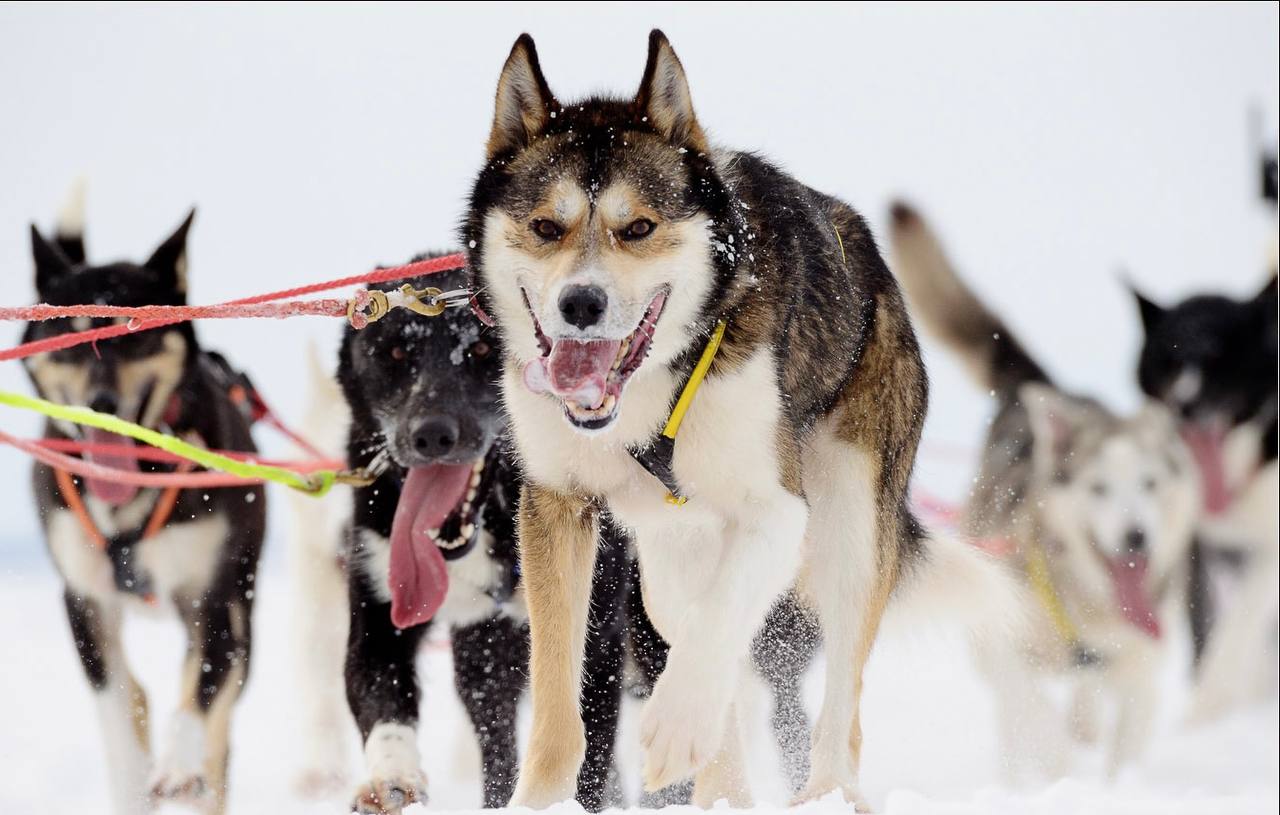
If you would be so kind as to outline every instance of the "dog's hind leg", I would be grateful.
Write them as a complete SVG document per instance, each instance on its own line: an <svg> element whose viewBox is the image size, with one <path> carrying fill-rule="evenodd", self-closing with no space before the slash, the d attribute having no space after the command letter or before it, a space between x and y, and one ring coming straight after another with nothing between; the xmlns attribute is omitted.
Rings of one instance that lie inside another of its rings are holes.
<svg viewBox="0 0 1280 815"><path fill-rule="evenodd" d="M814 444L807 470L822 475L805 482L811 508L811 520L806 534L809 548L801 589L819 616L826 658L824 700L813 732L810 776L798 800L812 800L839 789L850 803L861 804L857 788L861 733L859 710L863 673L896 573L896 547L881 544L880 536L898 532L892 524L882 524L877 497L878 465L870 454L833 439Z"/></svg>
<svg viewBox="0 0 1280 815"><path fill-rule="evenodd" d="M516 732L518 704L525 685L525 668L528 662L527 626L507 617L496 616L474 624L455 628L452 633L452 651L454 659L455 687L472 724L480 748L483 771L483 803L485 808L500 808L506 806L513 792L518 765Z"/></svg>
<svg viewBox="0 0 1280 815"><path fill-rule="evenodd" d="M232 710L247 677L250 648L250 602L241 595L228 593L223 595L205 594L196 599L175 597L179 612L187 628L188 648L183 667L179 707L171 720L164 747L152 776L152 794L157 798L185 801L212 815L218 815L226 809L229 732Z"/></svg>
<svg viewBox="0 0 1280 815"><path fill-rule="evenodd" d="M528 750L521 767L511 805L544 808L572 797L587 746L580 707L581 674L597 545L595 509L586 499L530 484L522 491L519 514L519 532L521 565L530 618L531 648L530 671L533 721Z"/></svg>
<svg viewBox="0 0 1280 815"><path fill-rule="evenodd" d="M121 635L121 611L119 607L80 595L67 588L64 598L73 639L87 678L94 692L106 750L106 758L113 805L111 810L118 815L136 815L151 811L146 783L149 766L149 730L146 696L127 667Z"/></svg>

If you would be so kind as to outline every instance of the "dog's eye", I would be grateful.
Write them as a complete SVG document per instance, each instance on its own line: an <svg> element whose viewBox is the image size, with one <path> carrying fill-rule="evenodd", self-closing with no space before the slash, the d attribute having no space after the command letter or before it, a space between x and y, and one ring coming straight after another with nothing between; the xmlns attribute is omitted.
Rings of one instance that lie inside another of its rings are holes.
<svg viewBox="0 0 1280 815"><path fill-rule="evenodd" d="M654 223L646 219L637 219L628 225L622 232L621 237L626 241L637 240L646 237L651 234L654 228Z"/></svg>
<svg viewBox="0 0 1280 815"><path fill-rule="evenodd" d="M470 348L470 353L474 356L480 358L487 357L491 350L491 346L486 342L481 340L472 344Z"/></svg>
<svg viewBox="0 0 1280 815"><path fill-rule="evenodd" d="M556 222L548 219L535 219L531 225L532 230L540 237L549 241L557 241L564 236L564 228Z"/></svg>
<svg viewBox="0 0 1280 815"><path fill-rule="evenodd" d="M394 361L402 361L405 359L406 355L405 349L401 346L394 346L390 351L390 355Z"/></svg>
<svg viewBox="0 0 1280 815"><path fill-rule="evenodd" d="M1106 497L1108 493L1108 489L1106 484L1101 482L1094 482L1090 488L1091 492L1095 497L1102 498Z"/></svg>

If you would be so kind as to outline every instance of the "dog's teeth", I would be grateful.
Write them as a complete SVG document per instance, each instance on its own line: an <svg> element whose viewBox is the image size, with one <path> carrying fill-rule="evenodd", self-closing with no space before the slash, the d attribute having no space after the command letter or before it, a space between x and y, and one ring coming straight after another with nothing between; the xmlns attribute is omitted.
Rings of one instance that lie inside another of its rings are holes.
<svg viewBox="0 0 1280 815"><path fill-rule="evenodd" d="M473 493L476 488L478 488L481 478L481 474L479 471L475 471L471 477L469 485L471 488Z"/></svg>
<svg viewBox="0 0 1280 815"><path fill-rule="evenodd" d="M468 491L466 498L467 505L463 509L469 509L471 502L473 502L477 494L476 486L472 486Z"/></svg>
<svg viewBox="0 0 1280 815"><path fill-rule="evenodd" d="M483 458L477 460L473 466L473 473L479 474L483 470L485 462Z"/></svg>
<svg viewBox="0 0 1280 815"><path fill-rule="evenodd" d="M439 539L440 529L438 528L431 528L427 530L427 535L433 539Z"/></svg>
<svg viewBox="0 0 1280 815"><path fill-rule="evenodd" d="M469 523L462 526L461 531L462 538L469 539L473 536L475 530L475 524Z"/></svg>

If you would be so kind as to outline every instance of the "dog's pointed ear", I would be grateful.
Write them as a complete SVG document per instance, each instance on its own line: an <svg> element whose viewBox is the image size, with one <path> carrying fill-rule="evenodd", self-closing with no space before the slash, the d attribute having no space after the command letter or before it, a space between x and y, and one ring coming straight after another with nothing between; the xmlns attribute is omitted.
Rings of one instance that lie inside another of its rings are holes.
<svg viewBox="0 0 1280 815"><path fill-rule="evenodd" d="M1125 283L1134 297L1138 306L1145 333L1149 333L1165 317L1166 309L1144 295L1131 280L1126 279Z"/></svg>
<svg viewBox="0 0 1280 815"><path fill-rule="evenodd" d="M686 75L682 65L666 37L660 30L655 29L650 33L648 58L643 78L635 100L636 106L663 137L673 144L704 153L708 151L708 142L695 114Z"/></svg>
<svg viewBox="0 0 1280 815"><path fill-rule="evenodd" d="M43 296L49 285L58 278L73 271L74 265L57 245L47 240L33 223L30 228L32 247L32 254L35 265L35 281L38 294Z"/></svg>
<svg viewBox="0 0 1280 815"><path fill-rule="evenodd" d="M1076 432L1096 414L1096 407L1087 400L1072 396L1044 382L1026 382L1018 388L1019 400L1027 412L1033 439L1033 457L1040 469L1056 470L1072 449Z"/></svg>
<svg viewBox="0 0 1280 815"><path fill-rule="evenodd" d="M187 248L188 234L195 216L194 207L181 224L153 253L144 265L159 276L162 285L170 286L172 290L181 295L185 295L187 290Z"/></svg>
<svg viewBox="0 0 1280 815"><path fill-rule="evenodd" d="M542 74L533 38L526 33L517 38L500 76L496 94L494 119L487 147L487 154L490 160L505 152L527 146L546 125L552 112L559 107Z"/></svg>
<svg viewBox="0 0 1280 815"><path fill-rule="evenodd" d="M79 178L72 187L66 201L59 212L54 235L56 243L67 259L76 265L84 264L87 259L84 237L85 227L85 181Z"/></svg>
<svg viewBox="0 0 1280 815"><path fill-rule="evenodd" d="M1254 302L1265 309L1269 307L1273 314L1277 308L1277 276L1272 274L1265 285L1254 298Z"/></svg>

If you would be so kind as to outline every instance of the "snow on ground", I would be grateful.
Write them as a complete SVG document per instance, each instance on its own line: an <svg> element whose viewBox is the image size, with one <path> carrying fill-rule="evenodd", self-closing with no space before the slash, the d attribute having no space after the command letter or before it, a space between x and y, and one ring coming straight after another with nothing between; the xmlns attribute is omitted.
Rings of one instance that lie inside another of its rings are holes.
<svg viewBox="0 0 1280 815"><path fill-rule="evenodd" d="M1229 815L1276 812L1279 801L1277 707L1274 703L1193 732L1177 727L1176 712L1184 690L1175 664L1167 672L1165 709L1149 755L1109 787L1101 782L1099 756L1082 753L1075 777L1041 790L1016 792L1000 789L991 703L960 639L944 631L912 632L894 629L883 639L870 666L865 695L865 793L878 811L900 815L1024 815L1101 815L1127 813ZM0 564L0 641L5 647L0 674L0 814L93 815L107 812L104 771L94 711L65 627L58 584L51 567L35 555ZM289 788L300 750L293 737L297 724L291 681L288 579L277 554L268 559L255 611L254 665L232 730L231 813L313 815L344 812L344 800L302 803ZM478 762L452 688L448 651L437 646L425 649L420 666L427 684L421 743L431 787L431 810L471 810L479 804ZM182 637L176 622L138 617L128 626L126 646L150 697L153 716L161 716L174 702ZM786 799L761 705L750 735L753 786L762 812L780 808ZM625 710L620 750L630 801L635 799L639 756L635 743L636 704ZM848 808L829 800L801 808L800 813L848 812ZM811 710L820 694L820 677L810 676ZM581 812L575 805L565 805L564 813Z"/></svg>

